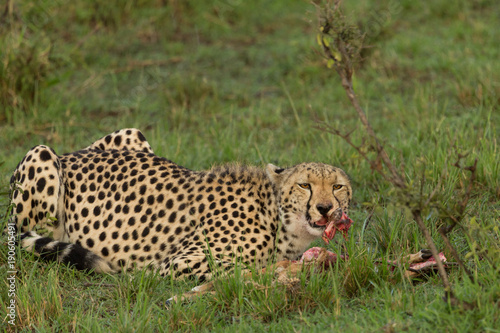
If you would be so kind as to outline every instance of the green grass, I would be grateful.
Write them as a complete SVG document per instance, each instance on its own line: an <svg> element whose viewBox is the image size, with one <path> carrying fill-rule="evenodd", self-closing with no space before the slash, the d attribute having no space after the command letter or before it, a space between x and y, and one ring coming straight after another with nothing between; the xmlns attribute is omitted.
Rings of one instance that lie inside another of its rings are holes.
<svg viewBox="0 0 500 333"><path fill-rule="evenodd" d="M44 143L63 153L76 150L119 128L136 127L143 131L155 152L191 169L201 169L233 160L262 166L267 162L283 166L305 161L320 161L343 167L351 177L355 191L350 215L355 222L348 245L351 258L323 276L303 277L296 288L273 287L269 277L262 282L262 289L235 279L219 286L219 293L165 309L165 299L194 287L194 282L178 282L138 272L115 276L88 275L60 265L41 263L27 253L17 253L17 320L15 328L0 321L0 329L10 331L228 331L403 331L499 331L499 252L500 172L499 153L500 93L499 4L492 0L415 2L411 1L368 1L346 2L346 13L367 32L367 43L372 46L363 52L364 60L355 75L355 88L376 132L389 144L391 157L403 164L408 181L417 184L424 171L429 192L445 171L449 171L438 192L443 205L452 205L465 189L468 175L453 167L455 154L449 153L453 146L468 154L465 162L479 161L475 189L463 224L451 233L451 239L479 283L470 281L459 268L449 273L457 296L478 306L469 312L442 302L443 291L437 275L414 284L380 269L376 273L372 263L376 257L397 257L425 247L425 242L406 210L398 205L397 195L343 140L314 128L316 118L346 131L354 129L353 140L361 142L362 130L336 76L314 51L316 31L314 7L306 1L171 1L147 0L107 1L9 1L0 8L0 205L2 214L8 203L8 179L17 164L32 146ZM3 319L6 309L7 256L4 250L0 257L0 311ZM436 230L443 218L430 211L426 221L440 250L445 248ZM341 246L333 243L330 249L340 252ZM374 216L361 228L372 211Z"/></svg>

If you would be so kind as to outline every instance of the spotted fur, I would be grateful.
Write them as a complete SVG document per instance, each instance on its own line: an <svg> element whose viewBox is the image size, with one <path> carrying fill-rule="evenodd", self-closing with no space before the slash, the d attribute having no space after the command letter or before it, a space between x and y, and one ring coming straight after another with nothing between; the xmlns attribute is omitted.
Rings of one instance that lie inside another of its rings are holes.
<svg viewBox="0 0 500 333"><path fill-rule="evenodd" d="M304 163L288 168L279 168L270 164L264 169L251 166L231 165L216 167L206 171L193 171L155 155L142 133L135 129L124 129L104 137L83 150L58 156L51 148L42 145L32 148L18 165L11 180L12 202L15 206L13 219L22 234L22 246L39 254L42 258L75 265L77 269L87 269L99 272L118 272L124 267L147 267L175 277L196 277L202 280L211 278L214 268L231 269L235 257L247 264L262 266L274 255L276 260L295 259L323 232L325 219L339 209L347 211L352 192L348 177L341 169L318 163ZM47 228L52 237L38 235L35 231Z"/></svg>

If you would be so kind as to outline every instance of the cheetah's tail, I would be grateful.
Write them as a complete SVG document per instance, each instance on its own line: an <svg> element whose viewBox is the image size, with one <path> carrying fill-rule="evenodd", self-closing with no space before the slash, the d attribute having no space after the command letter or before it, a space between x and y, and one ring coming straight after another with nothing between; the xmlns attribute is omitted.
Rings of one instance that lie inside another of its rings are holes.
<svg viewBox="0 0 500 333"><path fill-rule="evenodd" d="M99 273L117 273L119 270L113 268L111 264L99 256L77 244L67 243L56 241L49 237L43 237L32 231L21 234L21 247L29 251L33 251L44 260L49 261L57 261L61 263L72 265L79 270L84 270L93 271Z"/></svg>

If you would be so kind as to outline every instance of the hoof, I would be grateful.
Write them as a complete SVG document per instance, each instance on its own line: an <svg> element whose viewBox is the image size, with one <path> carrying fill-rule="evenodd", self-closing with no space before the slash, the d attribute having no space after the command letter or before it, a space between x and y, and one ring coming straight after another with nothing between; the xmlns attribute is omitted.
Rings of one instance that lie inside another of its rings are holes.
<svg viewBox="0 0 500 333"><path fill-rule="evenodd" d="M432 257L432 252L428 249L422 249L420 250L421 256L421 258L425 260L426 260Z"/></svg>

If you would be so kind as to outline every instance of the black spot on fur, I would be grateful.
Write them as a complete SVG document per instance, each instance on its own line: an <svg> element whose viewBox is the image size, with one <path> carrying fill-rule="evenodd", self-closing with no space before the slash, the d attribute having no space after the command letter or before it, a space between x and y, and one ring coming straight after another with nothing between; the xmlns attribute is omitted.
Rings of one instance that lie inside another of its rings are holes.
<svg viewBox="0 0 500 333"><path fill-rule="evenodd" d="M40 157L41 161L47 161L51 159L51 154L46 150L42 150L40 153Z"/></svg>
<svg viewBox="0 0 500 333"><path fill-rule="evenodd" d="M114 142L114 143L117 147L120 146L121 142L122 141L121 136L120 137L119 135L115 137Z"/></svg>
<svg viewBox="0 0 500 333"><path fill-rule="evenodd" d="M140 132L137 133L139 139L141 142L145 142L146 140L146 139L142 133Z"/></svg>
<svg viewBox="0 0 500 333"><path fill-rule="evenodd" d="M43 177L39 179L36 185L37 186L37 190L38 192L42 192L45 189L46 183L45 177L44 179Z"/></svg>

